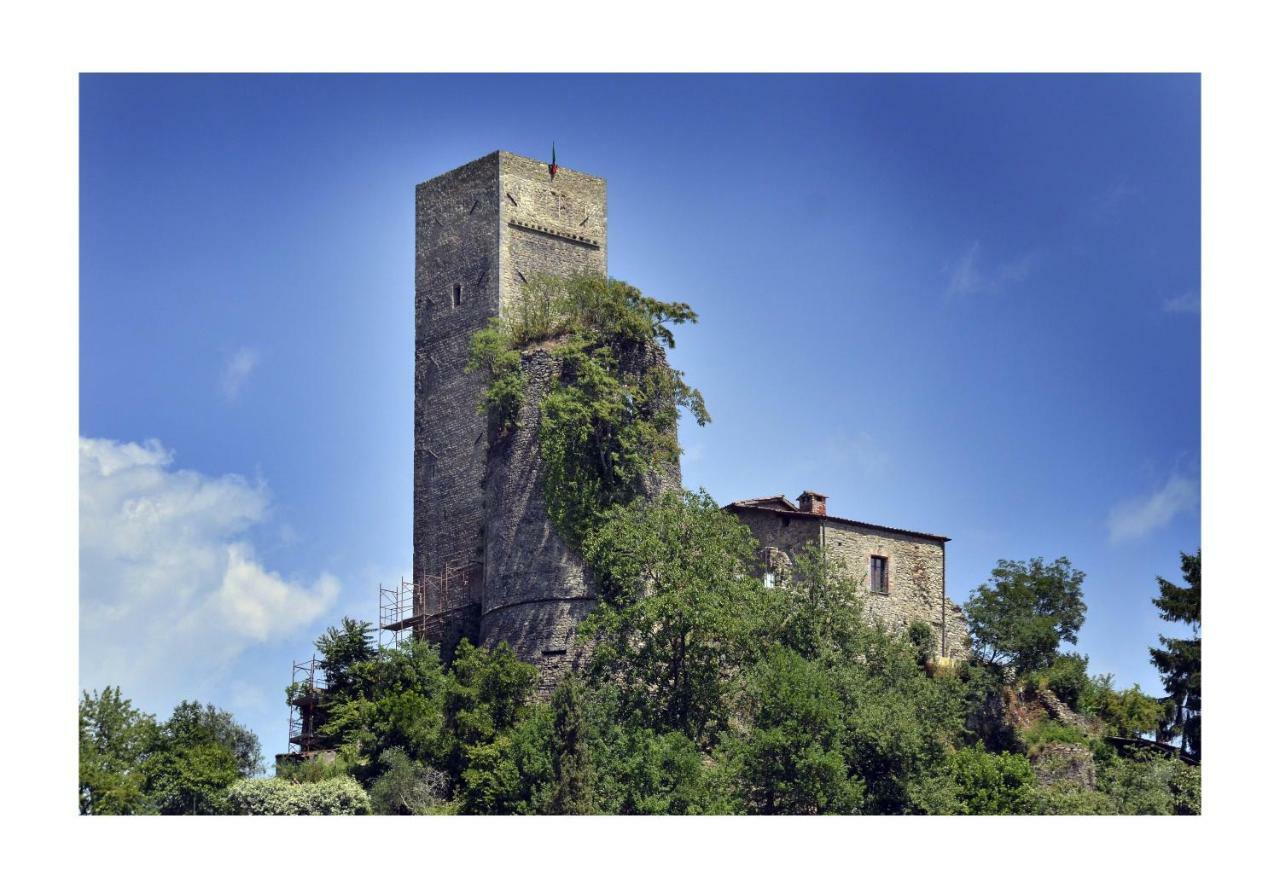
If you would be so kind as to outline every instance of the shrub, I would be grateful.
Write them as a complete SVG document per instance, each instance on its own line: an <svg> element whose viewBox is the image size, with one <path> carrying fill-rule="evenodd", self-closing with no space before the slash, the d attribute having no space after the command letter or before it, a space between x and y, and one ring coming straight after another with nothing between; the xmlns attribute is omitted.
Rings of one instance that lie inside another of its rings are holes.
<svg viewBox="0 0 1280 888"><path fill-rule="evenodd" d="M357 815L371 813L370 799L365 790L352 777L338 777L314 783L293 783L280 778L239 781L228 790L226 804L228 813L246 815Z"/></svg>
<svg viewBox="0 0 1280 888"><path fill-rule="evenodd" d="M947 760L947 770L957 787L956 796L963 808L962 813L981 815L1029 813L1033 804L1032 794L1036 781L1030 762L1025 756L1006 752L990 753L977 747L967 747L952 753Z"/></svg>
<svg viewBox="0 0 1280 888"><path fill-rule="evenodd" d="M908 639L917 652L917 662L922 666L928 661L932 654L934 646L934 636L932 628L928 623L921 621L914 621L908 626L907 633Z"/></svg>
<svg viewBox="0 0 1280 888"><path fill-rule="evenodd" d="M382 753L378 761L386 770L371 784L370 795L373 810L380 814L409 815L430 813L445 801L449 781L444 773L428 765L413 761L401 748L391 748Z"/></svg>
<svg viewBox="0 0 1280 888"><path fill-rule="evenodd" d="M1125 737L1137 737L1155 732L1159 726L1165 710L1161 701L1142 692L1136 683L1131 687L1117 693L1113 686L1113 677L1108 674L1091 679L1081 696L1080 710L1101 719L1113 734Z"/></svg>
<svg viewBox="0 0 1280 888"><path fill-rule="evenodd" d="M1113 799L1098 791L1081 789L1071 785L1058 784L1047 787L1035 787L1030 794L1030 813L1045 815L1066 815L1070 816L1093 815L1110 815L1120 813Z"/></svg>
<svg viewBox="0 0 1280 888"><path fill-rule="evenodd" d="M1046 688L1065 704L1074 710L1079 710L1081 698L1086 693L1091 681L1087 673L1088 657L1077 654L1064 654L1056 657L1050 665L1029 675L1027 680L1042 688Z"/></svg>
<svg viewBox="0 0 1280 888"><path fill-rule="evenodd" d="M560 361L560 372L540 404L539 447L545 470L544 489L549 515L565 541L576 548L611 506L628 503L643 489L648 476L676 462L680 453L676 432L679 407L687 408L700 425L709 420L701 394L685 382L681 374L653 355L675 345L670 326L697 320L689 305L655 301L626 283L591 274L562 279L541 276L530 281L510 312L492 320L472 338L467 371L484 371L489 379L477 409L487 413L500 436L510 432L516 424L524 389L520 350L537 342L552 342L551 353Z"/></svg>
<svg viewBox="0 0 1280 888"><path fill-rule="evenodd" d="M1021 731L1020 738L1029 755L1034 755L1047 745L1053 743L1062 743L1089 747L1091 745L1088 737L1078 728L1060 723L1046 718Z"/></svg>
<svg viewBox="0 0 1280 888"><path fill-rule="evenodd" d="M1198 814L1200 809L1199 769L1172 757L1142 751L1130 757L1118 756L1099 776L1099 788L1113 799L1119 814L1145 815Z"/></svg>

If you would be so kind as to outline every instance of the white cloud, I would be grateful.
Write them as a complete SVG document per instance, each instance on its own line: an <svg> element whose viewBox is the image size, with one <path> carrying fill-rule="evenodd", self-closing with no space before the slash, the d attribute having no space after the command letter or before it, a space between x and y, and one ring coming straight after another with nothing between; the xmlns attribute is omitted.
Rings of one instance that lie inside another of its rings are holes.
<svg viewBox="0 0 1280 888"><path fill-rule="evenodd" d="M246 347L241 347L228 359L223 368L221 376L221 388L224 395L229 401L237 398L243 386L259 363L259 356L256 350Z"/></svg>
<svg viewBox="0 0 1280 888"><path fill-rule="evenodd" d="M1123 206L1139 193L1137 188L1132 186L1126 181L1119 181L1093 198L1092 209L1094 216L1100 221L1110 221L1118 217L1119 213Z"/></svg>
<svg viewBox="0 0 1280 888"><path fill-rule="evenodd" d="M212 477L172 467L173 456L154 440L139 444L97 439L80 439L80 576L81 682L86 688L118 683L137 700L172 700L205 692L250 646L282 638L316 620L336 602L340 586L334 577L324 574L310 583L284 578L259 563L244 532L267 519L269 498L266 488L235 475Z"/></svg>
<svg viewBox="0 0 1280 888"><path fill-rule="evenodd" d="M1039 251L1031 251L1013 259L997 263L991 268L983 268L982 249L980 242L974 241L957 261L949 266L950 276L947 291L949 298L979 294L997 294L1010 285L1021 283L1029 278L1040 257Z"/></svg>
<svg viewBox="0 0 1280 888"><path fill-rule="evenodd" d="M948 291L948 295L966 295L976 291L979 287L979 277L977 269L977 265L980 248L980 243L975 240L966 251L964 255L953 267Z"/></svg>
<svg viewBox="0 0 1280 888"><path fill-rule="evenodd" d="M1199 313L1201 309L1201 299L1199 291L1188 291L1178 296L1165 299L1162 304L1163 312L1180 314L1187 313Z"/></svg>
<svg viewBox="0 0 1280 888"><path fill-rule="evenodd" d="M1134 498L1120 503L1111 509L1107 520L1111 542L1137 539L1166 526L1180 514L1195 509L1199 501L1199 485L1197 481L1180 473L1174 473L1163 487L1147 496Z"/></svg>

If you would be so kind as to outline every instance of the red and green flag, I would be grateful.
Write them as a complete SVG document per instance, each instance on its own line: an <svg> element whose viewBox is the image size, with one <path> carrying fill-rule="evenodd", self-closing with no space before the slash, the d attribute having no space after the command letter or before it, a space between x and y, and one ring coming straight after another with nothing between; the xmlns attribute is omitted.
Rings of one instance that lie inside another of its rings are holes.
<svg viewBox="0 0 1280 888"><path fill-rule="evenodd" d="M551 161L549 165L549 174L553 180L558 170L558 166L556 160L555 144L553 141Z"/></svg>

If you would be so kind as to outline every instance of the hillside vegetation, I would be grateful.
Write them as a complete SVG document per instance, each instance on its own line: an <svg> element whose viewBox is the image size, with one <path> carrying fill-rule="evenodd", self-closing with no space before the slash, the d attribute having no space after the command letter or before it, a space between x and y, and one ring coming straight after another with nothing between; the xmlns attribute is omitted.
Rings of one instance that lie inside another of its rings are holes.
<svg viewBox="0 0 1280 888"><path fill-rule="evenodd" d="M327 680L318 726L330 755L282 763L273 781L249 780L259 765L230 716L207 714L188 732L189 711L160 727L111 690L84 698L81 709L81 811L89 813L690 814L1199 814L1199 658L1199 555L1184 557L1185 588L1161 580L1161 613L1194 626L1194 640L1164 639L1155 656L1170 695L1160 700L1087 672L1087 656L1068 651L1085 619L1081 573L1066 560L1001 561L965 608L976 641L973 659L957 664L934 663L929 626L920 623L898 636L862 616L859 585L816 549L801 553L785 583L769 587L757 578L757 546L749 531L703 492L645 495L644 478L679 456L674 427L680 407L707 421L703 398L663 361L634 361L635 354L675 346L670 326L696 319L688 306L651 300L621 281L583 278L534 283L523 311L476 334L471 369L490 374L482 405L499 436L511 428L522 394L521 349L547 347L561 360L562 373L543 403L539 439L553 521L591 568L601 599L580 630L593 644L589 668L563 681L547 701L535 698L536 671L502 646L486 651L463 642L447 666L436 648L417 642L379 651L368 623L347 619L316 641ZM1142 737L1180 741L1180 756Z"/></svg>

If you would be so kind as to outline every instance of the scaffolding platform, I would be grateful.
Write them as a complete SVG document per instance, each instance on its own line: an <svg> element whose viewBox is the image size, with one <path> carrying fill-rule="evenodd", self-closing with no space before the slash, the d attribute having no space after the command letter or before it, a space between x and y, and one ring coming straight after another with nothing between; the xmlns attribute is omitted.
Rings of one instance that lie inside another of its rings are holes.
<svg viewBox="0 0 1280 888"><path fill-rule="evenodd" d="M289 688L289 714L288 737L289 746L298 746L297 752L305 756L310 754L323 746L323 739L317 732L317 712L326 687L326 683L321 661L313 655L310 659L293 662L291 682Z"/></svg>
<svg viewBox="0 0 1280 888"><path fill-rule="evenodd" d="M443 638L445 625L456 620L471 620L471 611L478 611L478 605L472 598L473 587L482 574L482 562L474 561L466 564L449 564L440 575L425 575L416 582L402 577L397 586L379 586L379 647L399 646L407 636L439 643Z"/></svg>

